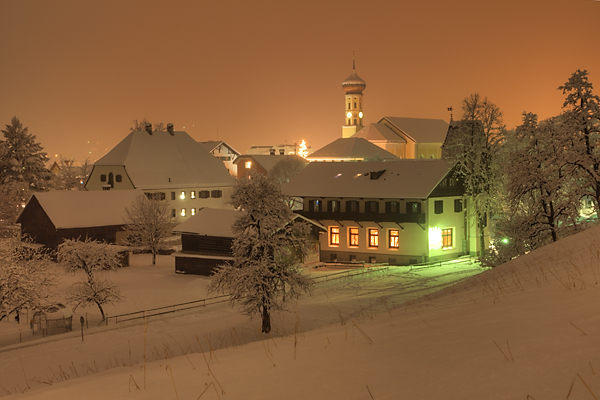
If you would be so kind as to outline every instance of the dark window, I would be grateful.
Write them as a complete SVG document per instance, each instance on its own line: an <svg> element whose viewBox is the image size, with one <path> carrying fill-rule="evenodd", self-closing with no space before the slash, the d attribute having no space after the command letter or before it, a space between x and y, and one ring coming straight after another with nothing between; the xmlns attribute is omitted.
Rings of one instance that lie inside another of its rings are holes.
<svg viewBox="0 0 600 400"><path fill-rule="evenodd" d="M462 199L455 199L454 202L454 211L457 212L461 212L463 209Z"/></svg>
<svg viewBox="0 0 600 400"><path fill-rule="evenodd" d="M212 190L211 193L211 197L214 198L221 198L222 196L222 191L220 190Z"/></svg>
<svg viewBox="0 0 600 400"><path fill-rule="evenodd" d="M399 203L394 201L390 201L392 202L386 202L386 213L398 213L399 211Z"/></svg>
<svg viewBox="0 0 600 400"><path fill-rule="evenodd" d="M115 176L116 183L117 181L118 183L122 182L122 175L119 174Z"/></svg>
<svg viewBox="0 0 600 400"><path fill-rule="evenodd" d="M340 201L338 200L332 200L328 201L328 211L331 212L336 213L340 212Z"/></svg>
<svg viewBox="0 0 600 400"><path fill-rule="evenodd" d="M209 198L210 196L210 192L206 190L201 190L203 191L199 191L198 196L200 198Z"/></svg>
<svg viewBox="0 0 600 400"><path fill-rule="evenodd" d="M439 214L443 213L443 202L442 200L438 200L434 202L434 204L435 214Z"/></svg>
<svg viewBox="0 0 600 400"><path fill-rule="evenodd" d="M368 201L366 202L365 203L365 208L366 212L371 213L378 213L379 211L379 202L375 201Z"/></svg>
<svg viewBox="0 0 600 400"><path fill-rule="evenodd" d="M163 192L152 192L150 193L145 193L148 199L153 200L165 200L165 193Z"/></svg>
<svg viewBox="0 0 600 400"><path fill-rule="evenodd" d="M346 202L346 212L359 212L359 202L354 200L352 200Z"/></svg>
<svg viewBox="0 0 600 400"><path fill-rule="evenodd" d="M357 106L357 104L355 101L354 103L354 107L356 110Z"/></svg>
<svg viewBox="0 0 600 400"><path fill-rule="evenodd" d="M310 200L309 203L309 211L316 212L321 212L322 210L322 201L320 200Z"/></svg>
<svg viewBox="0 0 600 400"><path fill-rule="evenodd" d="M285 155L285 150L284 149L280 149L279 152L280 155Z"/></svg>
<svg viewBox="0 0 600 400"><path fill-rule="evenodd" d="M107 178L108 177L104 174L101 174L100 177L101 182L106 182Z"/></svg>
<svg viewBox="0 0 600 400"><path fill-rule="evenodd" d="M176 216L176 209L172 209L171 211L171 215L174 219Z"/></svg>
<svg viewBox="0 0 600 400"><path fill-rule="evenodd" d="M348 109L351 109L351 103L348 103Z"/></svg>
<svg viewBox="0 0 600 400"><path fill-rule="evenodd" d="M357 119L354 119L354 125L358 124L357 123Z"/></svg>
<svg viewBox="0 0 600 400"><path fill-rule="evenodd" d="M175 200L175 192L171 192L171 200Z"/></svg>
<svg viewBox="0 0 600 400"><path fill-rule="evenodd" d="M407 213L414 214L420 214L421 212L421 203L419 202L407 202Z"/></svg>
<svg viewBox="0 0 600 400"><path fill-rule="evenodd" d="M351 124L351 120L349 118L348 121L347 125L350 125Z"/></svg>
<svg viewBox="0 0 600 400"><path fill-rule="evenodd" d="M112 187L114 187L114 176L112 172L110 174L109 172L108 179L108 184Z"/></svg>

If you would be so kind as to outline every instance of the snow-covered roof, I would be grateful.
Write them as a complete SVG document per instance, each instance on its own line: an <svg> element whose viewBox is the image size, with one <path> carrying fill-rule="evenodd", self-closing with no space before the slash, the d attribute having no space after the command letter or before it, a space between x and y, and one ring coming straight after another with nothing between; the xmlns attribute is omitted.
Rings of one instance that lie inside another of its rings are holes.
<svg viewBox="0 0 600 400"><path fill-rule="evenodd" d="M308 156L307 159L323 159L327 158L344 159L362 159L379 157L383 159L396 159L397 157L393 154L383 149L363 138L354 136L349 138L340 138L317 150Z"/></svg>
<svg viewBox="0 0 600 400"><path fill-rule="evenodd" d="M212 152L214 150L218 147L222 145L226 147L231 150L234 154L239 155L240 155L240 153L234 149L224 141L206 141L204 142L198 142L201 146L205 148L208 152Z"/></svg>
<svg viewBox="0 0 600 400"><path fill-rule="evenodd" d="M151 136L147 131L133 131L103 157L96 162L94 166L105 165L123 165L135 187L145 189L191 186L232 186L235 182L222 162L211 154L185 132L175 131L173 135L166 131L154 131Z"/></svg>
<svg viewBox="0 0 600 400"><path fill-rule="evenodd" d="M174 228L173 231L179 233L190 233L200 235L222 237L233 237L233 233L231 227L240 214L240 211L229 209L201 208L196 214Z"/></svg>
<svg viewBox="0 0 600 400"><path fill-rule="evenodd" d="M353 138L363 138L370 141L386 141L400 143L406 143L406 140L391 129L383 123L376 124L372 123L352 135Z"/></svg>
<svg viewBox="0 0 600 400"><path fill-rule="evenodd" d="M87 227L123 225L125 223L126 209L130 206L136 197L144 193L140 190L81 191L59 190L46 192L34 193L25 208L24 212L35 197L56 228L61 229Z"/></svg>
<svg viewBox="0 0 600 400"><path fill-rule="evenodd" d="M312 162L287 183L282 186L282 190L289 195L302 197L375 198L399 198L426 199L438 184L451 170L452 164L445 160L416 160L400 159L395 161L385 162ZM373 173L384 171L377 179L371 179L378 175Z"/></svg>
<svg viewBox="0 0 600 400"><path fill-rule="evenodd" d="M401 117L385 117L377 123L382 125L385 119L386 120L400 130L412 138L418 143L443 143L447 133L449 124L441 119L409 118Z"/></svg>
<svg viewBox="0 0 600 400"><path fill-rule="evenodd" d="M261 166L267 173L276 165L280 162L286 160L296 158L306 163L309 162L297 155L277 155L251 154L246 154L238 157L234 162L234 164L242 163L250 159L254 160L257 164Z"/></svg>

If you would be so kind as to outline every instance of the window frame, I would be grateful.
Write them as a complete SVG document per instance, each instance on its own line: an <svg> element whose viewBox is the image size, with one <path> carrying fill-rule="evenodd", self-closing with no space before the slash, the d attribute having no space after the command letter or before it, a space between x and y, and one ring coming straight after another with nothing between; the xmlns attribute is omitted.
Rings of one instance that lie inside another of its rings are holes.
<svg viewBox="0 0 600 400"><path fill-rule="evenodd" d="M329 229L329 246L332 247L339 247L340 243L340 227L338 226L330 226Z"/></svg>
<svg viewBox="0 0 600 400"><path fill-rule="evenodd" d="M454 249L453 242L453 228L444 228L441 230L442 246L442 250ZM447 240L449 237L449 244L448 246Z"/></svg>
<svg viewBox="0 0 600 400"><path fill-rule="evenodd" d="M399 229L389 229L388 232L388 248L392 250L399 250ZM395 235L392 234L395 233Z"/></svg>
<svg viewBox="0 0 600 400"><path fill-rule="evenodd" d="M378 248L379 248L379 229L375 228L367 228L367 247L371 249Z"/></svg>
<svg viewBox="0 0 600 400"><path fill-rule="evenodd" d="M348 247L351 248L358 248L360 244L359 239L360 241L360 237L359 228L357 227L348 227Z"/></svg>
<svg viewBox="0 0 600 400"><path fill-rule="evenodd" d="M443 214L444 204L443 200L435 200L434 203L434 213L437 214Z"/></svg>

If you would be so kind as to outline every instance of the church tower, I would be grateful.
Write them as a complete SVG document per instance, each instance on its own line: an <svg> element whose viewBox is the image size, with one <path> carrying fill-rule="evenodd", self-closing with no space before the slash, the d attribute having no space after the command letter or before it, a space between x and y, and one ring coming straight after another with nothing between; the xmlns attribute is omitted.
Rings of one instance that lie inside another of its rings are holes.
<svg viewBox="0 0 600 400"><path fill-rule="evenodd" d="M363 127L363 95L362 91L366 88L366 82L357 75L355 68L355 61L353 58L353 67L352 74L341 84L345 92L345 124L342 128L342 137L346 138L350 137Z"/></svg>

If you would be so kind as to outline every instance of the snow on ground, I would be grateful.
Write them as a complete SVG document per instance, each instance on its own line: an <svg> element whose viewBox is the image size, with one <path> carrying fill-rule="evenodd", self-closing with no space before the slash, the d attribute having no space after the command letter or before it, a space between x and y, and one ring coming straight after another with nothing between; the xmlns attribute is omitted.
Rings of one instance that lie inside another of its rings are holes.
<svg viewBox="0 0 600 400"><path fill-rule="evenodd" d="M147 325L135 322L88 329L83 343L77 332L45 338L39 343L0 351L0 390L3 394L25 391L13 398L50 399L58 398L115 399L377 399L585 399L600 397L600 356L597 350L600 336L599 293L600 263L600 228L593 228L496 268L486 271L450 286L443 283L472 275L475 269L460 263L441 266L448 274L436 278L441 268L393 268L318 285L313 294L302 299L293 311L275 316L276 329L267 337L260 334L260 320L248 320L226 304L174 317L149 319ZM163 274L164 289L135 272L148 272L151 267L136 265L118 272L119 282L129 273L131 298L118 307L132 309L150 296L162 306L168 297L178 300L188 289L201 297L208 278L174 275L172 280ZM157 360L144 364L144 338L146 359ZM172 282L182 277L183 286Z"/></svg>

